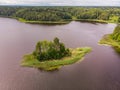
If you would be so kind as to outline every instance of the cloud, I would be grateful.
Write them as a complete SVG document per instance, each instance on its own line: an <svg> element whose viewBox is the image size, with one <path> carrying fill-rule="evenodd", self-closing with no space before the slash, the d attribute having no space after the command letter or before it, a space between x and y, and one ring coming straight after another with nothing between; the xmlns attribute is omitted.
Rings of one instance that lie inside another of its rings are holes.
<svg viewBox="0 0 120 90"><path fill-rule="evenodd" d="M3 0L5 1L1 0L0 0L0 4L3 5L40 5L41 6L48 5L53 6L51 5L56 6L119 6L120 4L120 0Z"/></svg>

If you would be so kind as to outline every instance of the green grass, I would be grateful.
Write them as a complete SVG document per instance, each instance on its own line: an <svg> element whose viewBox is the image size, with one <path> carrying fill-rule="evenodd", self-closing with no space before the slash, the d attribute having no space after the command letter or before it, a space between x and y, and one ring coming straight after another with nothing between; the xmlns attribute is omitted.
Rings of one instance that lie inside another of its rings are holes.
<svg viewBox="0 0 120 90"><path fill-rule="evenodd" d="M68 20L64 21L66 20L56 21L28 21L24 19L20 18L17 18L17 20L19 20L21 22L33 24L67 24L72 20Z"/></svg>
<svg viewBox="0 0 120 90"><path fill-rule="evenodd" d="M28 55L26 55L24 56L22 61L21 64L23 66L31 67L38 68L44 70L49 71L57 69L59 69L61 66L68 65L75 63L80 60L82 60L82 59L85 55L91 51L91 48L87 47L83 48L72 49L74 50L71 49L72 55L68 57L65 57L59 60L55 60L43 61L41 62L36 59L32 54Z"/></svg>
<svg viewBox="0 0 120 90"><path fill-rule="evenodd" d="M104 35L103 37L99 42L100 44L107 45L111 45L116 51L120 53L120 43L112 39L112 38L111 34L106 34L108 35Z"/></svg>

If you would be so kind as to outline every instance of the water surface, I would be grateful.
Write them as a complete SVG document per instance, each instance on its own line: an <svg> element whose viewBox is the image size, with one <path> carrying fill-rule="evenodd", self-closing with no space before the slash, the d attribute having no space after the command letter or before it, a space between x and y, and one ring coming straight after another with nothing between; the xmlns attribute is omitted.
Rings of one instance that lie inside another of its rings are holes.
<svg viewBox="0 0 120 90"><path fill-rule="evenodd" d="M97 43L101 38L104 34L111 33L116 25L114 24L96 24L86 23L76 22L74 21L66 25L35 25L22 23L17 21L17 20L6 18L0 18L0 90L120 90L120 55L117 54L111 47L101 46ZM72 48L74 48L82 46L89 46L93 48L92 52L90 54L86 55L85 59L80 63L75 64L62 67L59 71L49 72L40 71L40 70L32 68L22 67L20 66L20 62L24 54L30 53L34 50L36 43L40 40L51 40L55 37L59 37L61 41L65 43L67 47Z"/></svg>

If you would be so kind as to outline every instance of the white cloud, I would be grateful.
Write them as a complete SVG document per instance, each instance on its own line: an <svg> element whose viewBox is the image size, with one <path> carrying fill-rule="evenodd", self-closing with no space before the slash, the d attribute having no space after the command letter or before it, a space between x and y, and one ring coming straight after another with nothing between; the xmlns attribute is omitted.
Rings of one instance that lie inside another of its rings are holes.
<svg viewBox="0 0 120 90"><path fill-rule="evenodd" d="M60 5L64 6L62 5L76 6L120 6L120 0L3 0L5 1L1 0L0 0L0 4L9 5L55 5L62 6Z"/></svg>

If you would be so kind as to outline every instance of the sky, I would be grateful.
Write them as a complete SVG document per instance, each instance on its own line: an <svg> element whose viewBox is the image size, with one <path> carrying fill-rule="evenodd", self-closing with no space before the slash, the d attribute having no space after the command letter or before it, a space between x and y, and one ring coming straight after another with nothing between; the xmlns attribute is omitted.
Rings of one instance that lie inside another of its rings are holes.
<svg viewBox="0 0 120 90"><path fill-rule="evenodd" d="M32 6L30 5L37 6L120 6L120 0L0 0L0 5L29 5Z"/></svg>

